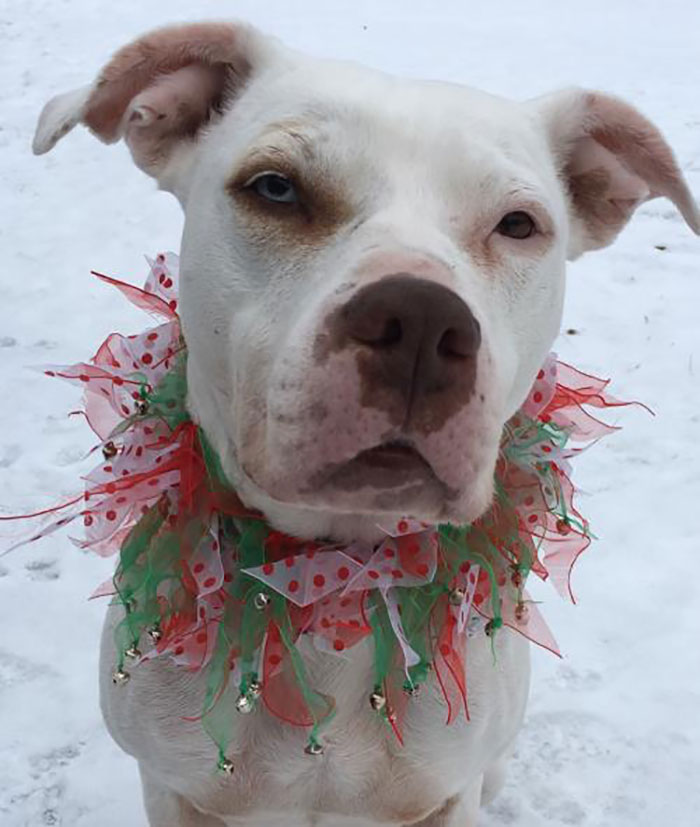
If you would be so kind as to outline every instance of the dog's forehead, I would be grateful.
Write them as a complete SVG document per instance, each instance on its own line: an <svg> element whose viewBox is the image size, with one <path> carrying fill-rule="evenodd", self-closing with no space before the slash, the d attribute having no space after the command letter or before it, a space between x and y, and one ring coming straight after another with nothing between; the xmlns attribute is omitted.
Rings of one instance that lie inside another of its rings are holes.
<svg viewBox="0 0 700 827"><path fill-rule="evenodd" d="M234 115L237 125L246 120L246 129L237 137L239 145L266 138L277 130L284 132L284 125L292 124L297 134L303 134L322 149L325 144L329 152L363 148L381 154L392 155L423 153L452 158L474 156L481 161L493 150L514 160L526 161L542 151L542 138L528 109L521 104L465 85L436 81L396 77L358 64L338 61L300 58L293 66L266 72L251 83L240 111Z"/></svg>

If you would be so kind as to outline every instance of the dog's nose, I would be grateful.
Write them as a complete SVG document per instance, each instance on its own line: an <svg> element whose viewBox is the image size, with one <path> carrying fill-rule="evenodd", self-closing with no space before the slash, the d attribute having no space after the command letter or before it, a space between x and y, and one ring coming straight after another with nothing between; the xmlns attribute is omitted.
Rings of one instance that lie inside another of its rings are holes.
<svg viewBox="0 0 700 827"><path fill-rule="evenodd" d="M456 386L463 398L470 395L476 380L476 358L481 342L480 326L467 304L455 293L443 285L405 273L400 273L384 277L361 289L341 310L340 317L346 340L362 347L360 365L366 380L377 388L394 387L405 395L409 405L420 396L445 392Z"/></svg>

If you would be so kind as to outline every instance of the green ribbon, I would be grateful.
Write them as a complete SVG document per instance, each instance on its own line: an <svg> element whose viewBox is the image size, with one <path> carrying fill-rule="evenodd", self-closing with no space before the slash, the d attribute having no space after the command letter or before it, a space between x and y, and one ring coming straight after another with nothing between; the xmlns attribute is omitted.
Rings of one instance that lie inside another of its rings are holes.
<svg viewBox="0 0 700 827"><path fill-rule="evenodd" d="M241 673L239 692L246 696L257 679L258 661L270 618L276 623L289 658L296 683L313 721L309 742L317 744L320 728L334 717L334 702L311 686L286 599L241 571L266 563L266 540L270 530L262 518L219 515L219 535L222 552L236 555L236 574L226 588L225 610L218 626L216 642L208 665L202 723L223 758L234 731L236 689L229 681L233 662L237 660ZM534 562L530 547L522 538L512 502L497 480L494 509L474 526L458 526L447 523L438 526L439 562L433 583L397 589L403 635L420 660L409 669L404 687L411 690L428 679L434 643L431 621L439 599L447 593L463 564L478 566L488 576L490 591L491 636L503 625L500 579L517 571L525 580ZM179 612L192 610L192 598L183 586L181 558L186 550L193 552L208 532L210 515L198 512L200 504L194 501L191 514L179 515L175 531L167 522L167 503L155 504L138 522L122 545L114 580L118 598L127 612L114 631L121 669L127 649L137 644L142 633L152 626L165 625ZM374 689L384 692L387 684L401 668L399 642L379 591L368 592L367 609L374 646ZM186 409L186 353L182 353L155 389L142 388L146 416L164 421L172 432L190 419ZM566 430L551 424L524 419L522 426L510 429L502 449L508 461L522 468L532 469L531 449L544 442L562 449L569 436ZM557 470L544 461L536 466L543 487L551 491L548 507L561 520L585 534L588 526L568 511ZM197 432L209 492L232 494L219 459L202 431ZM271 598L268 607L262 611L254 602L260 592ZM130 418L119 427L118 433L126 431L137 417ZM498 533L497 545L489 534ZM388 721L386 706L381 715Z"/></svg>

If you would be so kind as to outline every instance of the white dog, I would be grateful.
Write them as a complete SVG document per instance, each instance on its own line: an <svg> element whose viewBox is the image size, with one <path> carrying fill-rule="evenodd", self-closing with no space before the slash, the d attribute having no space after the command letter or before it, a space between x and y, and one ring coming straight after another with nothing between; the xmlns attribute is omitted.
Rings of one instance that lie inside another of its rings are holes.
<svg viewBox="0 0 700 827"><path fill-rule="evenodd" d="M489 507L501 429L522 403L559 330L566 260L611 243L638 205L660 195L672 200L695 232L700 234L700 215L667 144L656 128L630 105L601 93L572 89L518 103L456 85L398 79L354 64L307 58L243 24L206 23L169 27L147 35L119 51L90 87L54 98L41 116L33 148L43 154L79 122L105 143L125 139L138 166L179 199L186 216L181 255L181 313L188 350L189 409L216 449L231 483L248 506L261 510L273 526L300 538L377 539L377 515L470 523ZM103 642L102 701L107 726L118 744L139 761L151 827L406 825L474 827L480 804L496 793L524 713L529 679L528 644L508 631L498 636L496 666L485 635L470 641L468 660L471 720L446 727L438 695L427 689L409 710L412 737L403 749L389 742L364 711L371 668L370 647L356 646L347 661L309 652L314 682L338 701L339 713L328 728L326 755L314 760L303 754L304 734L265 716L240 717L233 744L238 770L229 778L211 773L212 747L198 725L181 721L203 697L202 678L158 659L136 672L128 686L116 689L110 679L115 657L110 632L120 610L111 609Z"/></svg>

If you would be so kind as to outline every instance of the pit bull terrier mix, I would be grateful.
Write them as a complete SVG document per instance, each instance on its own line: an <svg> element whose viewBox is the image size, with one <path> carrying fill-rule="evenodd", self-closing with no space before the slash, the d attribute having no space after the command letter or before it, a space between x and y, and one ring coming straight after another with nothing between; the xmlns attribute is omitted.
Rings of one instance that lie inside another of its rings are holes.
<svg viewBox="0 0 700 827"><path fill-rule="evenodd" d="M106 143L125 140L137 165L178 198L186 215L181 256L181 315L188 348L189 409L215 448L231 483L246 504L263 512L273 527L298 537L378 541L377 519L407 514L432 522L470 523L489 507L502 426L521 405L560 328L566 260L611 243L640 203L662 195L674 202L691 228L700 234L700 215L667 144L655 126L627 103L599 92L570 89L519 103L457 85L400 79L352 64L305 57L244 24L200 23L156 30L118 51L91 86L52 99L42 112L33 149L44 154L79 122ZM386 739L378 722L364 715L372 654L360 645L344 660L309 651L314 685L338 699L339 713L328 728L326 754L314 760L303 754L304 734L264 715L239 718L233 744L238 770L228 779L212 773L212 746L198 725L181 719L202 701L203 678L157 659L135 674L129 685L116 690L110 679L115 657L111 631L122 610L110 609L102 649L102 703L107 727L118 744L139 762L151 827L422 825L426 827L475 827L480 806L497 792L525 710L529 679L528 643L508 630L498 636L496 660L484 635L469 642L468 664L471 719L446 728L439 694L426 690L407 714L412 735L403 749Z"/></svg>

